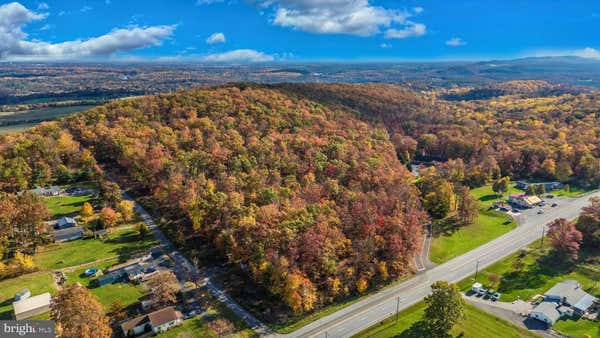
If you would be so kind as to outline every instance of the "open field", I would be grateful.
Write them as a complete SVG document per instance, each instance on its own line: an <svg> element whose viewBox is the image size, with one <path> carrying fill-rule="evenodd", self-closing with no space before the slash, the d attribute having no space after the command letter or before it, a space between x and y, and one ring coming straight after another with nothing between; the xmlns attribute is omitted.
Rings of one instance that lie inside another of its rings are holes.
<svg viewBox="0 0 600 338"><path fill-rule="evenodd" d="M585 291L595 296L600 295L600 268L596 262L597 256L593 257L586 253L582 253L579 261L575 263L562 262L550 255L550 250L546 244L545 248L540 248L541 241L537 241L529 246L525 251L525 255L522 259L524 266L519 273L511 267L521 253L516 253L501 261L481 271L477 280L489 287L489 274L496 274L500 276L500 282L496 289L502 293L501 301L509 302L518 299L528 300L537 295L541 295L557 283L569 279L574 279L581 283ZM600 336L600 331L592 332L600 329L600 324L581 319L577 321L570 319L565 319L558 322L553 329L574 337L581 337L583 333L592 334L593 337ZM469 291L473 280L473 276L462 281L458 284L462 291Z"/></svg>
<svg viewBox="0 0 600 338"><path fill-rule="evenodd" d="M150 248L158 243L154 237L150 234L146 236L143 240L140 240L137 231L133 229L127 229L125 230L118 230L109 234L107 240L91 239L83 239L62 243L56 243L48 245L40 249L34 256L34 263L42 270L52 270L70 267L103 259L114 257L120 261L123 261L133 254Z"/></svg>
<svg viewBox="0 0 600 338"><path fill-rule="evenodd" d="M480 202L480 213L476 221L472 224L455 229L454 228L444 229L443 225L438 229L434 229L434 238L431 244L430 257L431 261L435 263L442 263L467 252L493 239L502 235L516 227L516 223L508 220L508 216L498 211L489 210L490 206L501 198L492 191L491 185L474 189L470 192ZM512 183L509 193L515 193L519 191ZM442 231L442 235L436 232Z"/></svg>
<svg viewBox="0 0 600 338"><path fill-rule="evenodd" d="M454 327L451 332L452 336L457 336L470 338L523 337L537 337L537 335L515 326L510 323L489 314L471 305L467 304L465 310L465 319ZM398 314L398 323L395 316L390 317L378 324L358 334L354 337L384 338L391 337L416 338L427 337L427 333L424 332L419 322L423 315L426 305L424 302L420 302Z"/></svg>
<svg viewBox="0 0 600 338"><path fill-rule="evenodd" d="M0 126L15 125L40 122L51 120L64 116L92 108L95 105L72 105L74 106L52 107L43 108L20 112L4 112L0 113Z"/></svg>
<svg viewBox="0 0 600 338"><path fill-rule="evenodd" d="M11 319L13 306L12 306L13 298L15 294L25 288L29 289L32 295L36 295L47 292L53 293L56 290L52 281L51 272L47 271L37 272L1 281L0 282L0 319L4 320L7 319Z"/></svg>

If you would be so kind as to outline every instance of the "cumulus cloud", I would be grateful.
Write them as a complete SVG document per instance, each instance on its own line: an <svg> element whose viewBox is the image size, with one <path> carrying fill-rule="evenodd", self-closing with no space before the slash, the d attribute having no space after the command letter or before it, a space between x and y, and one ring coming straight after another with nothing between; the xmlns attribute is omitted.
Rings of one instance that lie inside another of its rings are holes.
<svg viewBox="0 0 600 338"><path fill-rule="evenodd" d="M400 31L413 28L416 24L424 32L424 25L408 22L407 19L423 10L413 10L412 12L390 9L370 4L369 0L253 0L264 8L275 8L273 24L284 27L290 27L302 31L320 34L344 34L360 36L370 36L381 33L382 29L390 28Z"/></svg>
<svg viewBox="0 0 600 338"><path fill-rule="evenodd" d="M47 3L43 2L41 2L40 4L39 2L37 9L40 10L45 10L49 9L49 5Z"/></svg>
<svg viewBox="0 0 600 338"><path fill-rule="evenodd" d="M221 32L216 32L218 33L214 33L207 38L206 41L207 44L215 44L224 43L226 42L226 38L224 34Z"/></svg>
<svg viewBox="0 0 600 338"><path fill-rule="evenodd" d="M201 60L205 62L224 63L242 63L265 62L273 61L275 60L274 56L258 51L250 49L240 49L222 53L211 54L204 56Z"/></svg>
<svg viewBox="0 0 600 338"><path fill-rule="evenodd" d="M389 39L401 39L413 37L417 37L422 36L426 34L426 26L423 24L411 22L409 21L405 27L401 29L388 29L385 33L385 37Z"/></svg>
<svg viewBox="0 0 600 338"><path fill-rule="evenodd" d="M466 41L465 41L458 37L455 37L450 39L445 42L446 45L454 47L463 46L467 44Z"/></svg>
<svg viewBox="0 0 600 338"><path fill-rule="evenodd" d="M590 47L584 47L586 48L567 50L560 50L556 49L552 50L539 50L531 52L524 54L524 56L541 57L546 57L551 56L549 57L560 56L575 56L585 58L596 59L600 59L600 50Z"/></svg>
<svg viewBox="0 0 600 338"><path fill-rule="evenodd" d="M48 15L32 12L19 3L14 2L0 6L0 60L29 61L62 60L109 56L116 53L158 45L166 38L172 35L177 26L169 25L142 27L134 27L115 29L104 35L84 40L80 39L58 43L52 43L35 40L27 40L27 34L21 29L30 22L44 19Z"/></svg>

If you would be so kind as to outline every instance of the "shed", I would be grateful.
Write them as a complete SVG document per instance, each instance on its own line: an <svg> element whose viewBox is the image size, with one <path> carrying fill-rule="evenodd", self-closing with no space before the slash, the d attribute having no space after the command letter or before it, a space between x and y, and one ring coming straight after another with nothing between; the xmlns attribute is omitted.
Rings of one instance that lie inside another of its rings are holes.
<svg viewBox="0 0 600 338"><path fill-rule="evenodd" d="M45 293L39 295L24 299L13 303L14 315L15 320L21 320L25 319L49 312L51 299L50 293Z"/></svg>

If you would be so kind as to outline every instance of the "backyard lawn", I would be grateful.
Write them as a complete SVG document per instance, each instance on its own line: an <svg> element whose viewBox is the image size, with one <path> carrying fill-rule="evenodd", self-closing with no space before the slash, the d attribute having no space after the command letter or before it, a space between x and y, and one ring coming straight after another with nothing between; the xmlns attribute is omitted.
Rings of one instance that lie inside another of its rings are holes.
<svg viewBox="0 0 600 338"><path fill-rule="evenodd" d="M97 298L107 311L113 302L118 299L126 307L137 302L141 297L145 295L145 291L142 285L135 285L127 283L120 283L110 284L99 287L95 287L92 282L97 277L85 277L83 274L88 267L83 267L67 273L66 274L68 278L67 284L76 283L78 282L89 289ZM103 270L118 263L118 260L110 260L94 265L93 267Z"/></svg>
<svg viewBox="0 0 600 338"><path fill-rule="evenodd" d="M93 203L94 197L90 195L86 195L84 196L62 196L48 197L43 199L54 218L60 218L60 217L73 215L79 213L84 203L87 202Z"/></svg>
<svg viewBox="0 0 600 338"><path fill-rule="evenodd" d="M109 234L108 238L104 240L94 239L82 239L68 242L51 244L39 249L34 256L34 261L40 270L51 270L65 268L112 257L118 258L123 261L133 254L149 248L158 244L155 238L149 233L142 241L135 229L116 230Z"/></svg>
<svg viewBox="0 0 600 338"><path fill-rule="evenodd" d="M501 301L510 302L517 299L530 300L535 296L542 294L557 283L569 279L574 279L581 283L585 291L595 296L600 296L600 267L597 262L599 256L591 257L585 253L581 253L581 259L577 263L561 262L549 255L550 251L547 246L540 250L539 240L528 247L525 255L522 259L524 265L520 272L516 272L513 268L513 263L521 253L517 253L481 271L477 280L489 287L489 274L496 274L500 276L500 283L495 288L502 293ZM570 319L566 319L559 322L552 328L573 337L581 337L583 333L592 334L592 337L600 337L598 330L600 324L581 319L577 321ZM465 292L470 290L473 280L472 276L462 281L457 285Z"/></svg>
<svg viewBox="0 0 600 338"><path fill-rule="evenodd" d="M471 305L467 304L465 310L465 319L454 327L451 331L452 337L482 338L510 337L537 337L536 335L528 331L487 313ZM401 312L398 317L399 319L397 324L394 316L388 318L381 323L377 324L355 336L356 337L378 337L419 338L429 336L424 331L420 322L426 306L425 302L420 302Z"/></svg>
<svg viewBox="0 0 600 338"><path fill-rule="evenodd" d="M455 229L444 230L442 229L434 229L435 236L431 244L430 255L431 261L435 263L442 263L467 252L498 237L515 228L516 222L509 222L506 214L496 211L488 210L491 205L501 199L492 190L491 185L474 189L470 192L480 202L480 213L476 221L472 224ZM509 193L516 193L520 191L511 184ZM439 235L435 233L437 231L443 231L443 234Z"/></svg>
<svg viewBox="0 0 600 338"><path fill-rule="evenodd" d="M10 279L0 281L0 319L2 320L11 319L13 307L12 306L13 298L15 294L25 288L29 289L32 295L38 295L47 292L53 293L55 291L54 284L52 281L52 277L50 272L37 272Z"/></svg>

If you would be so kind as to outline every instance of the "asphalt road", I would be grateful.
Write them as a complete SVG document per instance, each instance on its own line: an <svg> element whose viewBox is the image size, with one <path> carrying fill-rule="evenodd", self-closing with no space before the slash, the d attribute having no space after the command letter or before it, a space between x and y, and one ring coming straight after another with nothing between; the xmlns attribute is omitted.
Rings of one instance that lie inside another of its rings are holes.
<svg viewBox="0 0 600 338"><path fill-rule="evenodd" d="M449 282L457 282L475 273L476 267L479 261L479 270L484 268L519 250L542 236L542 230L547 223L557 218L573 219L578 217L582 207L586 206L590 197L595 196L600 196L600 191L578 198L555 198L550 202L558 202L558 207L553 208L546 205L544 214L537 214L537 209L526 210L516 217L519 226L506 234L467 253L419 274L407 281L385 289L349 306L309 324L294 332L286 335L272 334L267 337L319 337L336 338L349 337L377 323L394 314L399 300L399 309L402 310L420 301L430 293L430 285L437 280L445 280Z"/></svg>

